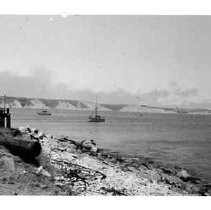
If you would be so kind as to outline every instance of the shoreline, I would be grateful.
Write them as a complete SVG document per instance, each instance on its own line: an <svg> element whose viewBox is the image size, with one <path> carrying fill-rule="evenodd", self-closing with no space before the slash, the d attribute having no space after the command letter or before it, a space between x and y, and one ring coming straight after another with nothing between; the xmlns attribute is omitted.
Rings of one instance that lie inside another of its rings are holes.
<svg viewBox="0 0 211 210"><path fill-rule="evenodd" d="M112 168L113 167L120 167L118 168L125 172L130 172L139 176L141 184L151 188L151 191L148 192L148 195L170 195L168 194L175 195L210 195L211 193L210 189L211 185L206 181L198 177L192 175L185 169L179 166L174 165L170 164L166 164L162 162L155 161L151 158L132 156L134 155L128 155L108 149L99 149L98 154L94 153L85 152L85 154L92 158L93 156L101 161L113 164ZM152 191L156 189L161 189L155 192L156 191ZM146 194L142 191L141 191L142 195ZM66 137L67 142L69 137ZM60 141L62 140L59 138L57 139ZM139 195L140 191L139 193L133 195ZM165 186L168 190L166 191ZM130 192L128 195L131 195Z"/></svg>
<svg viewBox="0 0 211 210"><path fill-rule="evenodd" d="M13 183L20 184L21 189L18 194L24 194L28 190L31 195L36 194L31 186L33 181L29 178L32 176L40 180L35 187L39 189L39 195L50 193L50 195L126 195L157 195L161 196L166 195L198 195L211 196L211 184L206 181L192 175L185 169L179 166L174 166L152 160L151 158L141 157L136 157L113 151L109 149L94 147L90 146L89 140L84 144L79 141L73 140L66 136L53 136L43 134L43 137L39 136L38 140L42 146L42 152L37 159L39 165L34 165L30 163L21 162L20 169L28 168L25 173L26 178L29 184L27 190L21 185L21 180L14 178ZM9 172L10 176L14 177L14 172L17 176L21 174L15 170L12 174L10 169ZM13 160L13 165L20 164L15 161L17 157L10 154ZM0 160L4 159L4 155L0 155ZM22 136L28 136L25 132ZM4 180L1 174L0 180ZM48 184L42 184L46 182L46 179ZM31 175L27 178L27 174ZM17 169L19 167L13 166Z"/></svg>

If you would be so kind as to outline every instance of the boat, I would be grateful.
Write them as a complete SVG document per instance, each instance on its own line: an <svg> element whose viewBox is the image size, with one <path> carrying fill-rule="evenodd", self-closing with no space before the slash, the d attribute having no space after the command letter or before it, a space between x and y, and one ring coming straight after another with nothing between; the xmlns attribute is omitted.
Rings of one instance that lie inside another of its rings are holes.
<svg viewBox="0 0 211 210"><path fill-rule="evenodd" d="M101 122L105 122L105 117L104 117L100 115L99 116L97 112L98 108L97 102L96 101L95 110L95 111L93 115L89 116L89 122L97 122L95 123Z"/></svg>
<svg viewBox="0 0 211 210"><path fill-rule="evenodd" d="M46 110L42 110L41 112L37 112L38 115L52 115L52 113L50 113L50 112Z"/></svg>

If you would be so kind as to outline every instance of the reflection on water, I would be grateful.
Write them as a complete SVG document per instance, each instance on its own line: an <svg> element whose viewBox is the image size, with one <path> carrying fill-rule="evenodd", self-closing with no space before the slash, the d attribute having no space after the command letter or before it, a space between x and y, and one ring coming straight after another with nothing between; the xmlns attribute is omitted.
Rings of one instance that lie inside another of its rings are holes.
<svg viewBox="0 0 211 210"><path fill-rule="evenodd" d="M129 154L148 156L158 160L181 165L188 168L207 179L211 181L211 128L211 116L201 115L188 115L166 114L143 114L143 116L138 116L134 113L112 112L105 112L101 113L106 117L106 123L88 123L88 117L91 112L86 111L52 110L53 116L41 116L36 114L38 110L20 109L14 109L12 112L12 123L14 127L24 126L29 125L38 128L43 131L56 135L60 134L64 134L76 139L92 138L96 140L100 146L109 148Z"/></svg>

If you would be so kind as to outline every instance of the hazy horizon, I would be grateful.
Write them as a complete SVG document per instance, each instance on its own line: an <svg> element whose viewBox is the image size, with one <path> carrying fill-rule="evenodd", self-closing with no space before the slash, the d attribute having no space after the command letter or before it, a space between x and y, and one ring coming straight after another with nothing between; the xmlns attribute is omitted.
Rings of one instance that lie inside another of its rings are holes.
<svg viewBox="0 0 211 210"><path fill-rule="evenodd" d="M0 95L5 94L18 97L53 98L94 101L97 94L99 103L126 104L146 104L168 106L176 106L206 108L211 108L211 88L210 81L211 73L210 68L211 44L210 40L211 30L211 16L98 16L69 16L65 18L58 16L1 16L0 18L1 31L0 36L0 54L1 58L0 65Z"/></svg>

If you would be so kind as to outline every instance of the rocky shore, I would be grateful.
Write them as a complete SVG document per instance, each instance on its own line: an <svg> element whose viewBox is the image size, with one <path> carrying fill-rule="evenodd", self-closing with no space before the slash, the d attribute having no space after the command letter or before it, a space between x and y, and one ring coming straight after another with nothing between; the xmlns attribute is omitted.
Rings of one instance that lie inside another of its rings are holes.
<svg viewBox="0 0 211 210"><path fill-rule="evenodd" d="M211 195L211 184L197 177L192 176L187 170L178 166L172 166L154 161L149 158L128 156L102 148L98 148L96 142L92 140L80 141L73 140L66 136L54 136L48 135L38 132L34 134L27 132L27 129L20 129L19 135L23 138L29 137L38 140L42 147L42 153L33 161L24 160L8 151L4 146L0 146L0 194L3 195L115 195L119 196L140 195L151 195L155 196L172 195L202 195L207 196Z"/></svg>

